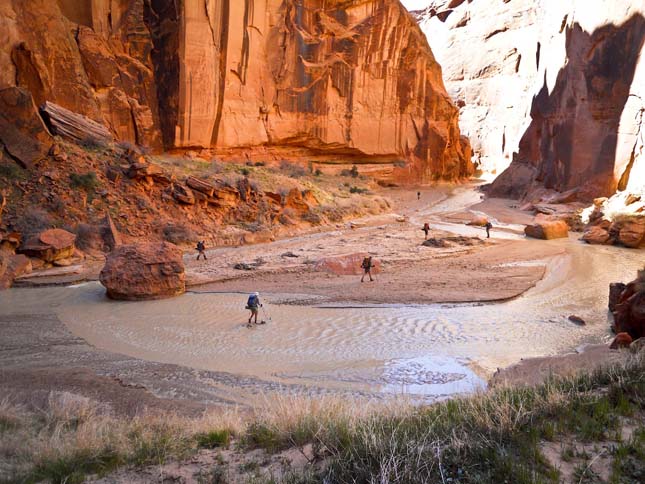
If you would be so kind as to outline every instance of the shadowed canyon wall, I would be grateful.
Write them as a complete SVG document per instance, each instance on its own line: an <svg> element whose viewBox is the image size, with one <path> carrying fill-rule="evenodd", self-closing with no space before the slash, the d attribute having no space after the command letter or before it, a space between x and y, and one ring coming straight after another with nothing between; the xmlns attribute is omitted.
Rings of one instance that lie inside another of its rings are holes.
<svg viewBox="0 0 645 484"><path fill-rule="evenodd" d="M244 147L289 145L360 162L393 164L395 177L408 180L455 179L472 174L469 140L459 134L458 111L445 91L440 69L419 26L397 0L84 0L32 1L8 0L0 4L0 89L16 85L29 91L38 107L47 100L106 125L116 139L131 141L154 149L211 148L222 150Z"/></svg>
<svg viewBox="0 0 645 484"><path fill-rule="evenodd" d="M415 12L422 28L433 41L433 49L443 68L447 89L460 108L461 129L471 140L475 157L486 171L499 174L514 160L511 168L496 180L491 193L500 196L537 198L541 189L578 190L580 199L612 194L616 189L643 190L645 170L642 150L644 133L641 122L645 99L645 61L643 57L643 19L645 4L642 0L573 0L565 3L548 0L467 0L428 0L426 9Z"/></svg>

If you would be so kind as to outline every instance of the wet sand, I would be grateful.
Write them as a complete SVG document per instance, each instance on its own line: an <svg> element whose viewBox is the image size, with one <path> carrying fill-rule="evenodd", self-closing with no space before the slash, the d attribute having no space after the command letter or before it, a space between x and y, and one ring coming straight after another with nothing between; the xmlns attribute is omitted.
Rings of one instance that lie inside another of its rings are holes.
<svg viewBox="0 0 645 484"><path fill-rule="evenodd" d="M209 261L196 261L191 257L186 258L189 284L196 286L194 291L239 292L257 291L286 294L311 295L316 302L413 304L498 301L516 297L535 285L544 276L546 259L564 254L563 247L523 238L519 224L529 216L516 210L502 210L502 203L495 207L505 215L504 222L493 220L495 227L489 240L483 228L464 225L480 212L469 210L468 205L479 201L480 194L468 187L440 187L432 191L423 191L421 200L416 199L416 190L392 190L384 192L394 203L396 214L362 219L358 228L347 228L265 244L209 251ZM322 270L317 264L320 260L339 258L353 254L370 254L382 265L375 282L360 284L360 268L356 267L356 275L344 275ZM423 246L424 234L421 229L426 221L432 227L429 237L441 241L458 233L465 241L450 243L448 248ZM262 264L250 271L234 269L237 263L251 264L259 258Z"/></svg>
<svg viewBox="0 0 645 484"><path fill-rule="evenodd" d="M315 396L329 394L383 398L402 393L425 402L480 388L495 370L526 358L551 356L570 352L581 345L606 342L610 337L606 305L607 284L632 274L642 263L642 252L610 247L587 246L572 237L550 242L524 239L518 222L528 217L505 201L479 201L480 195L469 187L436 189L416 202L416 190L390 192L399 213L357 221L354 226L260 245L212 250L207 264L186 255L192 283L211 281L208 285L194 286L189 294L169 300L132 303L108 301L98 282L68 287L11 290L0 294L0 341L10 341L0 351L4 371L0 386L12 392L61 387L81 392L102 392L121 409L129 405L118 401L119 386L145 393L153 407L157 398L205 404L253 404L253 399L272 392ZM376 282L360 284L358 276L330 274L313 268L318 259L364 251L373 253L383 266ZM486 208L495 226L490 240L447 248L422 247L422 223L428 220L434 237L458 236L483 239L483 230L463 223ZM269 324L248 329L244 326L246 292L259 289L270 312ZM233 268L237 262L253 262L259 256L264 261L252 272ZM570 314L581 315L589 323L581 328L567 321ZM41 341L33 342L36 327L44 327Z"/></svg>

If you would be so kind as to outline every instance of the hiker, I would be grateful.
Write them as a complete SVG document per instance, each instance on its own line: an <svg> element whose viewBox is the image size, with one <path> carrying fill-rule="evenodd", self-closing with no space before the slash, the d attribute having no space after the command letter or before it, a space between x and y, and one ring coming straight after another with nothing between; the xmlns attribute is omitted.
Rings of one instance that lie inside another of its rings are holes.
<svg viewBox="0 0 645 484"><path fill-rule="evenodd" d="M259 293L254 291L249 297L247 303L246 309L250 310L251 314L248 320L249 327L252 323L252 319L254 318L254 324L258 324L257 320L259 311L259 307L263 307L259 299Z"/></svg>
<svg viewBox="0 0 645 484"><path fill-rule="evenodd" d="M419 190L417 193L417 199L420 200L421 193Z"/></svg>
<svg viewBox="0 0 645 484"><path fill-rule="evenodd" d="M372 261L372 256L368 256L363 259L361 266L363 268L364 272L361 279L361 283L365 281L364 280L365 275L368 275L370 281L374 281L371 274L371 270L373 266Z"/></svg>
<svg viewBox="0 0 645 484"><path fill-rule="evenodd" d="M203 256L205 261L206 259L207 261L207 257L205 253L205 245L204 241L198 241L196 248L197 252L198 250L197 260L199 260L201 255L202 256Z"/></svg>
<svg viewBox="0 0 645 484"><path fill-rule="evenodd" d="M487 221L485 227L487 235L487 238L490 238L490 230L491 230L493 226L491 222L489 221Z"/></svg>
<svg viewBox="0 0 645 484"><path fill-rule="evenodd" d="M425 235L425 241L426 239L427 241L430 228L429 223L425 222L423 227L422 230L424 231Z"/></svg>

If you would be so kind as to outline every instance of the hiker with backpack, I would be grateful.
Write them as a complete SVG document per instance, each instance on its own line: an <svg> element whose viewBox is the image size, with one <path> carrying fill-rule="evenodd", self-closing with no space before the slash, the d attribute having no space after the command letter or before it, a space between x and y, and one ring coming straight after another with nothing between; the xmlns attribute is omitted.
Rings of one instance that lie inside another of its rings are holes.
<svg viewBox="0 0 645 484"><path fill-rule="evenodd" d="M260 301L258 292L253 292L249 297L247 301L246 309L250 310L251 314L248 320L248 326L251 326L252 322L251 322L254 317L254 324L261 324L264 322L258 323L257 317L258 319L259 308L263 306Z"/></svg>
<svg viewBox="0 0 645 484"><path fill-rule="evenodd" d="M196 248L197 252L198 250L197 260L199 260L201 255L202 256L203 256L205 261L206 259L207 261L207 257L205 253L205 245L204 241L198 241Z"/></svg>
<svg viewBox="0 0 645 484"><path fill-rule="evenodd" d="M490 230L491 230L493 226L491 222L489 221L487 221L485 227L487 235L487 238L490 238Z"/></svg>
<svg viewBox="0 0 645 484"><path fill-rule="evenodd" d="M371 270L373 266L372 260L372 256L368 256L364 258L362 262L361 267L364 271L364 272L361 279L361 283L365 281L364 280L365 275L368 275L370 281L374 281L371 274Z"/></svg>
<svg viewBox="0 0 645 484"><path fill-rule="evenodd" d="M422 230L424 231L425 235L425 241L426 239L427 241L430 228L429 223L425 222L423 227Z"/></svg>

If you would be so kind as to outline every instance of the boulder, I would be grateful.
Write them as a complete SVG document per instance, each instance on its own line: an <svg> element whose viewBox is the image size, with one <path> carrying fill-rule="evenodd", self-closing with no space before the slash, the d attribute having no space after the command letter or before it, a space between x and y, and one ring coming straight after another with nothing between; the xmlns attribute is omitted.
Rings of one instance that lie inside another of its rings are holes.
<svg viewBox="0 0 645 484"><path fill-rule="evenodd" d="M48 229L35 236L28 238L20 248L19 252L28 256L41 259L47 262L52 262L57 260L69 258L74 254L76 235L62 229Z"/></svg>
<svg viewBox="0 0 645 484"><path fill-rule="evenodd" d="M536 219L535 224L524 227L526 236L534 238L548 240L568 237L569 226L563 220L553 220L555 221L540 219Z"/></svg>
<svg viewBox="0 0 645 484"><path fill-rule="evenodd" d="M602 226L598 225L587 227L583 233L582 240L590 244L601 245L608 245L612 244L612 239L608 230Z"/></svg>
<svg viewBox="0 0 645 484"><path fill-rule="evenodd" d="M472 226L484 227L487 225L488 221L487 217L479 215L475 215L467 224L467 225Z"/></svg>
<svg viewBox="0 0 645 484"><path fill-rule="evenodd" d="M185 270L181 250L173 244L167 242L155 243L151 242L118 246L109 254L105 265L100 274L99 280L106 289L108 298L120 300L141 300L158 299L176 296L185 292Z"/></svg>
<svg viewBox="0 0 645 484"><path fill-rule="evenodd" d="M618 233L617 240L620 244L630 248L638 248L645 245L645 216L628 216L614 222L612 229L617 230Z"/></svg>
<svg viewBox="0 0 645 484"><path fill-rule="evenodd" d="M610 296L609 305L614 317L613 330L617 333L628 333L634 340L645 336L645 270L638 272L638 277L626 285L616 284L610 285Z"/></svg>
<svg viewBox="0 0 645 484"><path fill-rule="evenodd" d="M622 294L626 287L626 284L622 283L610 283L609 292L609 297L608 308L613 312L620 299L621 294Z"/></svg>
<svg viewBox="0 0 645 484"><path fill-rule="evenodd" d="M633 340L631 336L628 333L622 332L616 335L616 336L610 345L610 349L629 348Z"/></svg>

